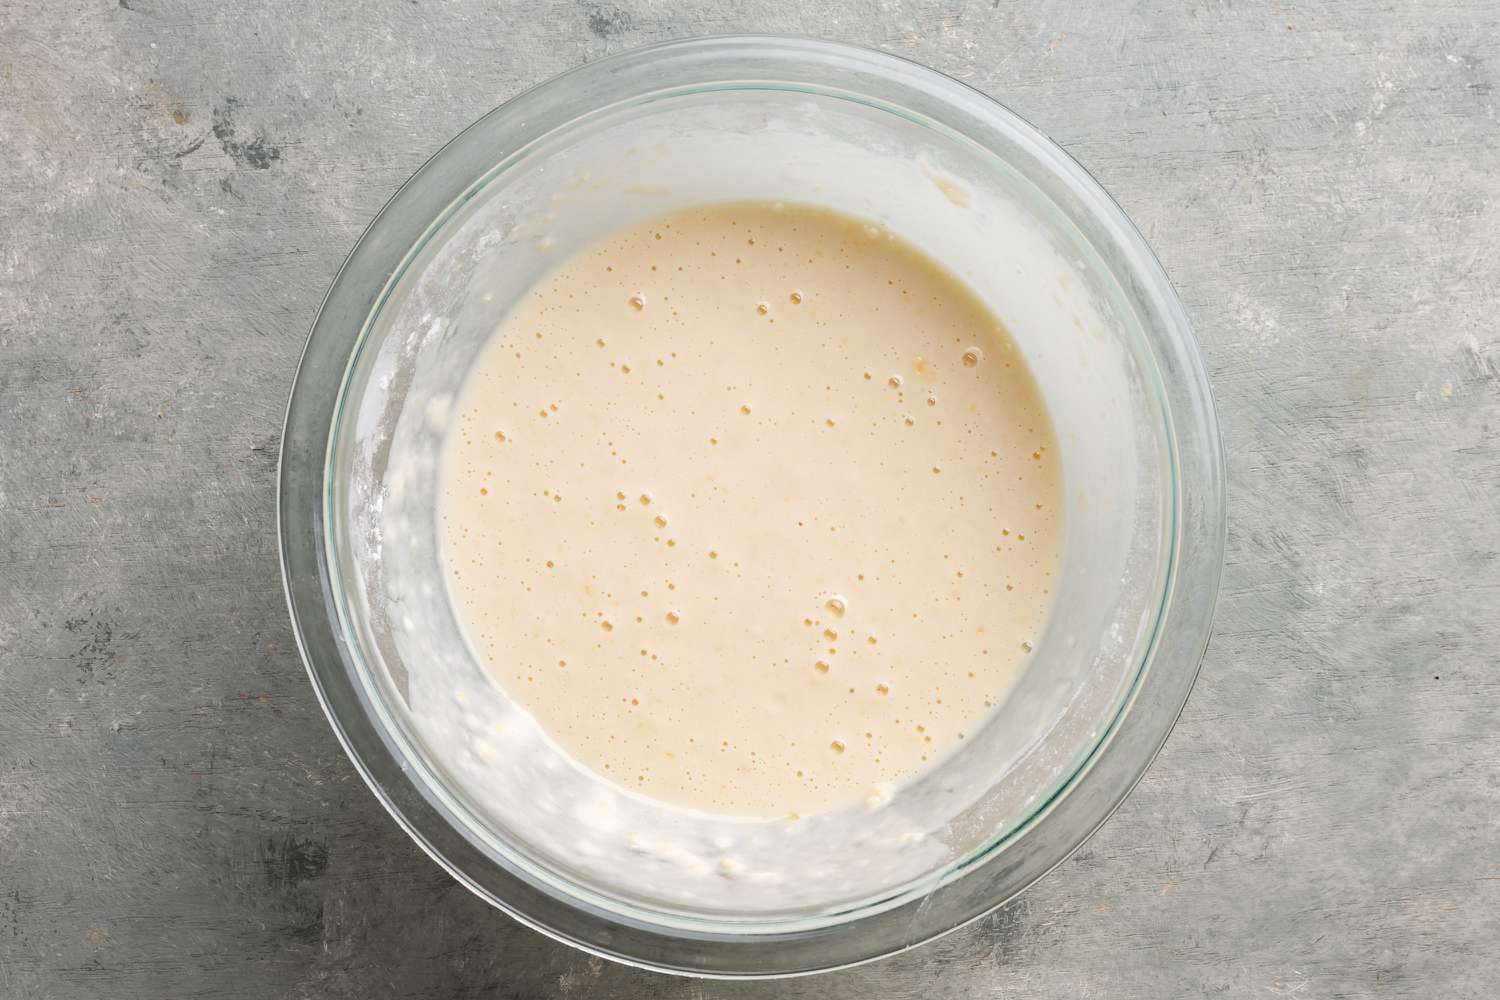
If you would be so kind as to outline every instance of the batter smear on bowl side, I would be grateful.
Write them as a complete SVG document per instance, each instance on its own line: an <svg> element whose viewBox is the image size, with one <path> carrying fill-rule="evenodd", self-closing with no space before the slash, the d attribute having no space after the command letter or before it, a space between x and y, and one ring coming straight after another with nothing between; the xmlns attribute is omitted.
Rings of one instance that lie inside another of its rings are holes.
<svg viewBox="0 0 1500 1000"><path fill-rule="evenodd" d="M880 799L972 734L1020 673L1048 611L1062 536L1062 471L1051 421L1036 384L998 318L950 272L881 226L820 208L754 201L692 208L628 229L575 256L524 296L483 351L465 385L443 463L441 531L451 594L471 642L498 682L576 760L628 790L716 814L780 817Z"/></svg>

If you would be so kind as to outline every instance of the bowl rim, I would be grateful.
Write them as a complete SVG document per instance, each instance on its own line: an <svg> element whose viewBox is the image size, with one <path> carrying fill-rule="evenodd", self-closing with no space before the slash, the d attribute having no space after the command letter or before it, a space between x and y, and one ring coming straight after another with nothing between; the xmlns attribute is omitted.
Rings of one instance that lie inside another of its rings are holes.
<svg viewBox="0 0 1500 1000"><path fill-rule="evenodd" d="M1223 451L1206 372L1186 315L1157 259L1126 215L1087 171L1025 120L966 84L898 56L850 45L790 36L732 35L674 41L621 53L565 72L494 109L446 144L402 185L371 222L341 267L317 312L293 381L279 457L277 519L283 581L296 640L319 703L355 768L387 811L424 851L477 896L535 930L601 957L660 971L723 978L766 978L837 969L876 959L957 929L1006 903L1076 851L1120 805L1158 754L1187 699L1207 645L1223 566L1227 513ZM638 920L557 893L499 864L469 841L395 750L355 673L357 657L339 624L336 572L326 556L326 460L345 378L367 327L411 254L465 195L471 194L498 163L573 120L547 116L550 94L582 76L622 80L660 73L669 64L700 79L751 86L752 80L711 75L716 59L835 60L951 103L1019 141L1073 196L1123 256L1136 291L1161 327L1142 324L1158 368L1172 467L1173 498L1170 549L1155 633L1115 717L1069 778L1030 818L925 891L877 912L849 911L847 920L788 932L708 931ZM932 926L921 923L944 888L986 871L994 889ZM1184 459L1192 461L1197 476L1183 476ZM1049 837L1033 836L1053 816ZM1013 850L1029 835L1033 841L1020 856Z"/></svg>

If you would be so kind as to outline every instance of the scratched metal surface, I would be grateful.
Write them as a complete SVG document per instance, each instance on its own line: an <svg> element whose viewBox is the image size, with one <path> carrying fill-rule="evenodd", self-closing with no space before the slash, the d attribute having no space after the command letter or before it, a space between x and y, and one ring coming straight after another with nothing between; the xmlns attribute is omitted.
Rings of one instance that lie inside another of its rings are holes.
<svg viewBox="0 0 1500 1000"><path fill-rule="evenodd" d="M0 996L150 998L758 997L1480 997L1500 987L1500 578L1495 527L1500 510L1500 240L1499 11L1493 4L1354 0L1324 9L1293 3L766 2L294 3L10 0L0 5ZM275 453L290 376L318 301L351 243L395 187L457 129L524 87L604 53L665 38L738 29L801 32L872 44L930 63L1002 99L1059 140L1111 189L1153 242L1198 325L1231 451L1231 535L1216 637L1186 715L1148 779L1092 843L1013 906L940 942L874 966L791 985L701 984L607 966L521 928L470 897L410 844L364 789L322 720L288 631L274 544Z"/></svg>

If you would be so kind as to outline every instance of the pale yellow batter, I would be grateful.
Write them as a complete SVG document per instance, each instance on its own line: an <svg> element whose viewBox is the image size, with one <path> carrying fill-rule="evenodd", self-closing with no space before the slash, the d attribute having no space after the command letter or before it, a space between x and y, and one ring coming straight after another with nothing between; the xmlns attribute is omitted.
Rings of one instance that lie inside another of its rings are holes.
<svg viewBox="0 0 1500 1000"><path fill-rule="evenodd" d="M444 463L442 528L453 594L472 641L499 681L575 759L632 790L678 804L731 815L785 816L887 796L893 786L956 747L1011 685L1046 614L1061 541L1061 475L1051 423L1037 387L998 320L950 273L882 228L817 208L740 202L679 212L625 232L571 259L524 298L482 354L465 388Z"/></svg>

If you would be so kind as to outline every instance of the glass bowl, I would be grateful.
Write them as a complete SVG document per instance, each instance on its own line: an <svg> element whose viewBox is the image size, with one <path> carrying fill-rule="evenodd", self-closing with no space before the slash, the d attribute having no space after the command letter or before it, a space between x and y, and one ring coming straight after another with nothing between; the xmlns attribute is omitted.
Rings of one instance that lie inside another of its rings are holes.
<svg viewBox="0 0 1500 1000"><path fill-rule="evenodd" d="M882 53L802 38L728 37L677 42L605 59L554 79L492 112L443 148L394 196L356 245L321 306L295 379L281 451L279 513L283 570L298 643L329 721L366 782L407 833L467 888L530 926L601 956L671 972L732 977L789 975L842 967L905 949L975 919L1018 893L1075 850L1123 800L1161 746L1186 700L1208 638L1224 552L1224 466L1206 375L1181 306L1142 237L1088 173L1028 124L990 99L938 73ZM732 819L663 806L612 785L571 761L507 698L470 649L447 593L436 511L442 440L467 367L517 299L567 256L615 230L686 205L751 198L815 203L871 219L948 265L1001 317L1050 404L1066 482L1065 540L1053 611L1020 679L970 740L886 801L788 821Z"/></svg>

